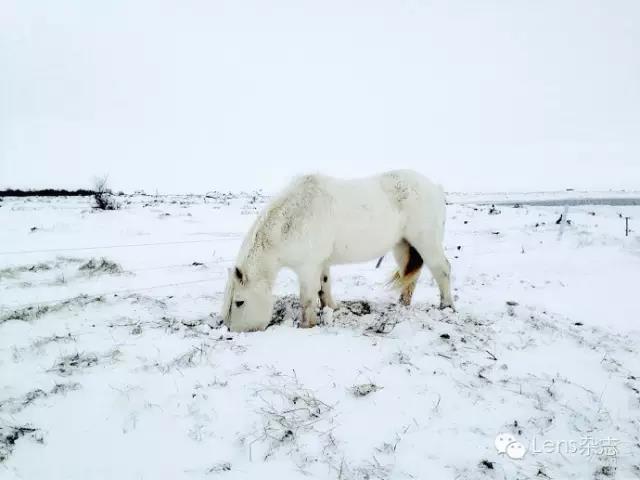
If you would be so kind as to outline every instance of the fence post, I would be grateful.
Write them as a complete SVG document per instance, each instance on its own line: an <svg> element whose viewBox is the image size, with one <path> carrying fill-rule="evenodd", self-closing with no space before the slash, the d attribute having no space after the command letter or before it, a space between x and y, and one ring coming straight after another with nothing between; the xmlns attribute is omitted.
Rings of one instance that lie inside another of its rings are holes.
<svg viewBox="0 0 640 480"><path fill-rule="evenodd" d="M558 241L562 238L565 226L568 220L568 214L569 206L568 204L564 206L564 208L563 212L560 218L560 228L558 234Z"/></svg>

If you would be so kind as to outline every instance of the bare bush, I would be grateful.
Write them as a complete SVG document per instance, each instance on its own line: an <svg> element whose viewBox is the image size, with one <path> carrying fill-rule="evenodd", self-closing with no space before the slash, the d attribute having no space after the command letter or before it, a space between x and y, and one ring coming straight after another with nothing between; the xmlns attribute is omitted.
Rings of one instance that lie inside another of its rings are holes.
<svg viewBox="0 0 640 480"><path fill-rule="evenodd" d="M123 273L122 267L118 264L103 257L100 258L92 258L87 262L79 266L78 270L86 273L92 275L103 273L108 274L116 274Z"/></svg>
<svg viewBox="0 0 640 480"><path fill-rule="evenodd" d="M115 210L119 208L119 206L112 191L108 186L108 178L106 175L94 178L94 193L93 193L95 204L94 208L101 210Z"/></svg>
<svg viewBox="0 0 640 480"><path fill-rule="evenodd" d="M30 425L13 426L7 425L0 425L0 463L4 462L9 456L15 448L16 441L22 437L29 436L37 441L42 442L42 437L38 430Z"/></svg>
<svg viewBox="0 0 640 480"><path fill-rule="evenodd" d="M332 414L333 406L325 403L316 397L314 392L303 387L295 376L289 377L277 372L274 377L275 383L262 386L254 393L263 405L258 412L263 419L254 431L241 438L243 443L249 446L249 459L255 454L260 458L267 460L281 448L285 449L284 455L296 455L298 467L302 469L308 458L320 456L320 451L307 450L308 435L324 438L331 433L334 423L334 418Z"/></svg>

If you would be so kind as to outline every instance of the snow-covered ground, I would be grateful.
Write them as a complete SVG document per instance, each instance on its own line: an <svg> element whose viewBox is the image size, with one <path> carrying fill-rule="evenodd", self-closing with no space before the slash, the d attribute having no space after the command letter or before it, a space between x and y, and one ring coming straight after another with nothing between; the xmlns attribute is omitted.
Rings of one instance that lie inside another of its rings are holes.
<svg viewBox="0 0 640 480"><path fill-rule="evenodd" d="M556 225L563 206L479 205L505 196L456 196L448 209L446 249L452 264L457 312L434 310L438 291L425 271L410 309L393 305L397 295L384 287L394 263L388 255L378 270L374 262L334 268L334 293L345 305L335 312L324 311L324 325L309 330L294 328L294 306L295 276L283 271L277 284L279 323L260 333L231 334L217 324L225 278L245 232L265 199L247 194L180 197L120 197L124 209L106 212L92 210L89 198L5 198L0 204L0 479L178 479L182 478L497 479L640 479L640 235L640 206L570 206L568 224ZM521 460L498 452L493 442L500 433L509 433L528 450ZM624 237L624 216L632 217L630 236Z"/></svg>

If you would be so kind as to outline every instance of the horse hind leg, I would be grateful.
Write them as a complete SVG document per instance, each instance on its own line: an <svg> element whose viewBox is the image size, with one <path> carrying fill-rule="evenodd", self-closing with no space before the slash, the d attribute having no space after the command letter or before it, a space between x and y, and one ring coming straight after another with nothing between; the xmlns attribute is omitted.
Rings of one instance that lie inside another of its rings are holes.
<svg viewBox="0 0 640 480"><path fill-rule="evenodd" d="M440 308L454 307L453 301L451 296L450 279L450 264L444 253L441 243L427 235L418 235L414 238L412 243L423 259L437 283L440 293Z"/></svg>
<svg viewBox="0 0 640 480"><path fill-rule="evenodd" d="M392 278L391 283L400 288L401 292L399 302L406 306L410 305L417 282L420 275L423 262L422 256L418 252L409 242L403 240L394 246L393 254L398 266L397 270Z"/></svg>

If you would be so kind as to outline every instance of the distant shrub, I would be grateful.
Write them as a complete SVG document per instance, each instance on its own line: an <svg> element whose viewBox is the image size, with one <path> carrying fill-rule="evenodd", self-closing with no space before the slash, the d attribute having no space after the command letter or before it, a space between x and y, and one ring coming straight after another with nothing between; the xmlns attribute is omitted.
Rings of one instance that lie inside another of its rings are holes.
<svg viewBox="0 0 640 480"><path fill-rule="evenodd" d="M94 208L101 210L115 210L119 208L119 206L110 188L108 188L108 176L103 176L101 177L97 177L94 181L94 193L93 193L95 204Z"/></svg>

